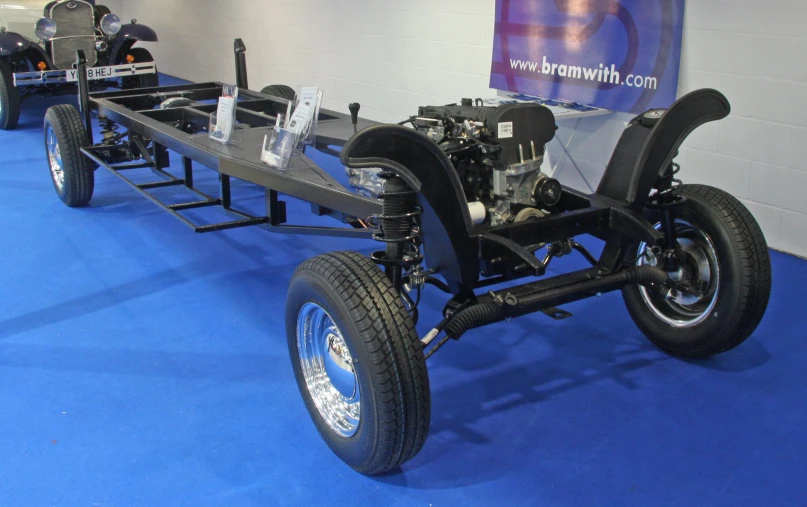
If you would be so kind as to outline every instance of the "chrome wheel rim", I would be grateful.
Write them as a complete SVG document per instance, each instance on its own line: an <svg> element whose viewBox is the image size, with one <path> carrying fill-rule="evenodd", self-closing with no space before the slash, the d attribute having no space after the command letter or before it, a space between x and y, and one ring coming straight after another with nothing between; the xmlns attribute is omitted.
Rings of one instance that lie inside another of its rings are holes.
<svg viewBox="0 0 807 507"><path fill-rule="evenodd" d="M352 358L341 332L327 312L316 303L308 302L300 309L297 322L297 346L300 364L307 388L318 411L332 431L343 437L350 437L356 433L360 420L360 392Z"/></svg>
<svg viewBox="0 0 807 507"><path fill-rule="evenodd" d="M693 290L668 291L663 294L649 289L643 286L639 286L641 297L650 310L658 319L675 328L687 328L695 326L705 321L712 314L718 298L720 277L719 263L713 242L708 235L688 222L676 219L675 223L681 267L678 272L670 274L673 279L686 282ZM642 243L639 249L640 255L637 265L657 265L658 261L648 249L646 244ZM661 231L661 224L657 224L656 229Z"/></svg>
<svg viewBox="0 0 807 507"><path fill-rule="evenodd" d="M63 191L65 181L60 148L55 133L52 126L48 125L46 135L46 142L49 164L53 180L57 188L60 192Z"/></svg>

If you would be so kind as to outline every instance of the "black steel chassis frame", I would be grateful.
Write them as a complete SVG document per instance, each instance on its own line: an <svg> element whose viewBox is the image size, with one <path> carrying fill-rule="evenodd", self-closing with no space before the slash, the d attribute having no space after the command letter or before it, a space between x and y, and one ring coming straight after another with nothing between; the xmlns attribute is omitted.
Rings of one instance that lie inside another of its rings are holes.
<svg viewBox="0 0 807 507"><path fill-rule="evenodd" d="M478 305L495 306L499 310L473 323L473 327L540 310L558 316L555 306L638 283L665 283L666 274L661 268L650 274L626 263L627 250L641 241L669 255L675 244L642 215L653 189L657 190L654 204L670 209L676 204L672 191L673 160L681 143L697 126L729 115L727 99L714 90L701 90L684 97L666 111L636 117L624 133L596 193L588 195L563 187L563 198L554 213L539 220L491 227L472 225L457 176L450 162L434 143L404 127L381 125L357 117L358 108L351 108L352 115L330 110L321 110L315 148L335 155L329 146L343 146L340 159L348 167L382 167L417 194L419 222L412 229L421 239L431 271L423 279L453 296L444 310L447 321L455 311ZM235 41L236 74L240 97L236 111L237 128L232 145L221 145L204 134L190 134L174 125L181 123L206 127L217 105L199 103L220 97L223 83L213 82L89 94L83 56L78 54L79 102L88 132L92 135L92 110L105 122L122 126L126 132L81 148L86 156L201 233L255 225L275 232L387 240L360 219L384 216L383 201L364 197L346 189L304 154L293 158L288 171L274 170L259 161L259 150L264 136L274 124L278 113L286 113L287 100L249 91L243 41ZM592 268L486 293L484 288L525 277L543 276L552 257L565 254L564 246L580 251L592 263ZM313 213L337 218L353 227L289 226L282 194L311 203ZM234 207L231 194L231 177L265 187L266 215L256 216ZM414 262L400 256L386 259L383 252L374 255L400 291ZM231 221L206 225L195 224L180 213L185 210L217 206L235 218ZM219 172L219 197L210 196L194 187L194 162ZM150 194L149 189L180 185L195 193L199 199L179 204L165 204ZM587 233L607 242L598 260L570 238ZM140 185L125 176L126 170L149 167L161 180ZM180 179L165 171L165 149L182 156L183 175ZM163 109L139 108L145 101L154 104L171 97L183 97L192 102L182 107ZM537 243L556 244L542 261L529 247ZM126 137L128 151L141 155L136 160L116 160ZM485 267L487 278L480 278L480 266ZM666 271L677 269L673 258ZM445 282L433 277L440 273Z"/></svg>
<svg viewBox="0 0 807 507"><path fill-rule="evenodd" d="M79 79L79 104L90 138L90 145L80 150L95 163L111 172L199 233L257 225L274 232L369 238L371 231L354 228L287 225L285 202L278 197L283 194L309 202L317 215L332 215L344 219L368 217L379 212L381 207L377 201L360 196L347 190L305 155L294 157L288 171L274 170L259 161L256 149L277 119L274 114L286 112L287 100L249 91L242 75L236 112L237 139L233 144L225 145L210 140L206 134L189 134L168 124L172 122L188 122L207 128L210 115L216 108L216 104L199 104L221 96L223 83L212 82L154 88L105 92L90 94L85 79ZM115 143L93 143L91 126L93 110L100 118L126 129L124 135L129 138L129 149L142 156L143 162L115 161L118 145L123 139L122 135L115 135ZM328 151L328 146L342 144L354 131L349 115L323 110L318 127L318 148ZM232 203L231 178L237 178L266 188L266 215L258 216L239 210ZM197 225L182 215L181 211L218 206L237 219L217 224ZM194 162L220 173L219 197L210 196L194 187ZM151 194L150 189L182 185L200 199L178 204L165 204ZM170 97L182 97L195 102L189 106L167 109L136 110L130 107L150 102L158 102ZM183 177L179 179L166 171L165 149L182 155ZM135 183L125 175L126 170L150 168L161 180L142 184ZM78 65L80 77L86 64L80 55ZM360 119L359 127L370 123ZM151 148L146 148L147 141L151 141Z"/></svg>

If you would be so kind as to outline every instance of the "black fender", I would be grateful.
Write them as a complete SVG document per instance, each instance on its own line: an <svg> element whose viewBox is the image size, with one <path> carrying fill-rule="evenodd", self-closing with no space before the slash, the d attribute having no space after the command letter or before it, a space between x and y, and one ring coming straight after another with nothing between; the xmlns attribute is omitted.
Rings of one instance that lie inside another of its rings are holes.
<svg viewBox="0 0 807 507"><path fill-rule="evenodd" d="M41 54L46 61L50 61L41 46L22 35L12 32L2 32L0 35L0 56L10 56L16 54L22 53L31 49L34 49Z"/></svg>
<svg viewBox="0 0 807 507"><path fill-rule="evenodd" d="M697 128L705 123L722 119L729 115L731 108L728 100L724 95L714 89L700 89L692 92L680 98L666 110L651 110L633 119L623 133L619 141L597 190L597 194L621 201L637 212L641 212L651 191L659 176L664 173L677 155L682 142Z"/></svg>
<svg viewBox="0 0 807 507"><path fill-rule="evenodd" d="M403 179L414 190L418 192L418 203L424 211L420 218L424 251L429 268L442 273L453 294L471 296L473 287L479 278L479 238L470 236L469 232L473 225L465 196L457 173L446 154L429 138L413 129L395 125L377 125L363 130L351 138L344 146L340 156L341 161L345 166L353 168L380 168L392 171Z"/></svg>
<svg viewBox="0 0 807 507"><path fill-rule="evenodd" d="M122 63L121 59L126 51L137 41L146 42L156 42L158 39L156 32L151 28L146 25L131 23L122 25L120 32L115 37L112 43L110 53L110 64L114 65Z"/></svg>

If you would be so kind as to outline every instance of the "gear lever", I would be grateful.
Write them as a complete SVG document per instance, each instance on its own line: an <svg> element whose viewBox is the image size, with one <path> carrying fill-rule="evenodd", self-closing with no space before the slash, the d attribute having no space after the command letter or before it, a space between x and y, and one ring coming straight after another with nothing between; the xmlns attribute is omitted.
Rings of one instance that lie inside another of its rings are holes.
<svg viewBox="0 0 807 507"><path fill-rule="evenodd" d="M357 133L358 114L361 107L359 103L351 103L348 105L351 115L351 119L354 129L354 134Z"/></svg>

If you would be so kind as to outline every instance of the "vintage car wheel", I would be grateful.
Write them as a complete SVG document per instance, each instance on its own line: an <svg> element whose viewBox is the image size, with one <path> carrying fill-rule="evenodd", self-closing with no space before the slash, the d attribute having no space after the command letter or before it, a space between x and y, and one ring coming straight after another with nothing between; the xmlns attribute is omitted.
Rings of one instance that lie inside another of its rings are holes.
<svg viewBox="0 0 807 507"><path fill-rule="evenodd" d="M335 454L354 469L365 474L377 474L396 468L416 455L425 443L430 421L430 395L428 375L423 350L412 319L384 273L367 257L355 252L335 252L309 259L296 270L290 285L286 309L286 328L289 349L297 383L309 413L320 434Z"/></svg>
<svg viewBox="0 0 807 507"><path fill-rule="evenodd" d="M293 101L296 97L296 93L293 88L286 85L271 85L264 87L260 93L272 96L282 98Z"/></svg>
<svg viewBox="0 0 807 507"><path fill-rule="evenodd" d="M123 78L123 89L159 87L159 75L155 73L156 74L143 74L125 78ZM136 47L128 50L124 54L134 56L134 63L143 62L153 62L154 59L150 52L144 48Z"/></svg>
<svg viewBox="0 0 807 507"><path fill-rule="evenodd" d="M757 327L767 307L771 289L771 269L769 253L763 233L751 214L737 199L722 190L702 185L683 185L679 192L687 200L674 208L675 222L682 267L678 274L693 288L693 292L663 293L640 286L630 286L623 289L623 297L630 315L645 335L656 345L673 354L689 357L705 357L732 349L744 341ZM653 264L657 262L641 243L638 250L638 264Z"/></svg>
<svg viewBox="0 0 807 507"><path fill-rule="evenodd" d="M14 85L12 69L8 62L0 60L0 130L11 130L17 127L20 114L20 97L17 89Z"/></svg>
<svg viewBox="0 0 807 507"><path fill-rule="evenodd" d="M78 110L73 105L58 105L47 109L44 122L45 147L52 179L54 187L58 196L67 206L74 207L86 205L91 199L94 191L94 173L88 158L81 153L80 148L89 144L89 139Z"/></svg>

